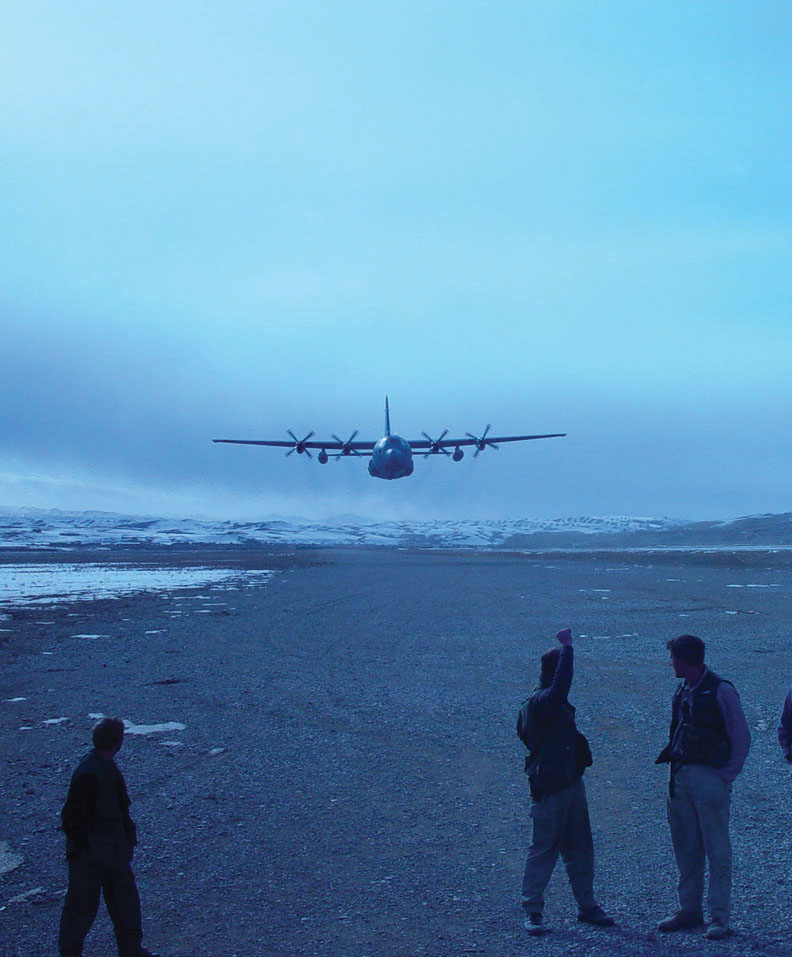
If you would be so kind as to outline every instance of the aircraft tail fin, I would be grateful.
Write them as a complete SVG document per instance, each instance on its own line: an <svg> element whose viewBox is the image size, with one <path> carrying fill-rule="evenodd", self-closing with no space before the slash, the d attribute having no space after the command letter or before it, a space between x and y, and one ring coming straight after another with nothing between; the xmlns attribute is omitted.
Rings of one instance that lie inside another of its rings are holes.
<svg viewBox="0 0 792 957"><path fill-rule="evenodd" d="M389 407L388 398L386 395L385 400L385 431L387 436L389 436L391 432L390 426Z"/></svg>

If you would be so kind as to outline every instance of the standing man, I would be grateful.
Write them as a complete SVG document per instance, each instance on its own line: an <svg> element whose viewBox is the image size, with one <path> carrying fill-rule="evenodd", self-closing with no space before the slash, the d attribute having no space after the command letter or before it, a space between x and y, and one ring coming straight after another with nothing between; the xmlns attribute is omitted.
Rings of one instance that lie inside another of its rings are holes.
<svg viewBox="0 0 792 957"><path fill-rule="evenodd" d="M96 917L101 890L114 927L119 957L157 957L141 945L142 936L140 899L131 865L137 830L129 814L130 801L123 777L114 760L123 743L124 725L119 718L104 718L95 725L92 735L94 749L84 757L72 777L66 802L61 813L63 828L67 838L66 850L69 870L69 883L60 922L59 953L62 957L82 957L84 941Z"/></svg>
<svg viewBox="0 0 792 957"><path fill-rule="evenodd" d="M777 731L778 741L781 747L786 761L792 764L792 688L790 688L786 694Z"/></svg>
<svg viewBox="0 0 792 957"><path fill-rule="evenodd" d="M680 910L657 925L660 933L702 927L705 857L709 865L708 905L710 921L705 934L710 940L723 940L729 932L732 856L729 832L729 818L732 783L742 769L750 747L750 734L738 693L732 684L708 669L704 664L705 644L699 637L685 634L668 641L667 646L675 676L682 680L673 697L669 741L655 762L671 764L667 813L675 857L679 870L678 894Z"/></svg>
<svg viewBox="0 0 792 957"><path fill-rule="evenodd" d="M567 628L556 633L561 648L554 647L541 656L540 684L522 704L517 721L517 733L530 752L525 758L525 770L529 777L531 794L532 842L527 856L522 887L522 905L525 912L525 929L536 936L544 931L543 919L544 893L560 852L565 865L573 893L578 905L578 920L599 927L611 927L616 922L597 905L593 892L594 862L593 844L586 795L582 778L585 768L592 763L588 742L575 726L575 708L566 700L572 683L574 650L571 631Z"/></svg>

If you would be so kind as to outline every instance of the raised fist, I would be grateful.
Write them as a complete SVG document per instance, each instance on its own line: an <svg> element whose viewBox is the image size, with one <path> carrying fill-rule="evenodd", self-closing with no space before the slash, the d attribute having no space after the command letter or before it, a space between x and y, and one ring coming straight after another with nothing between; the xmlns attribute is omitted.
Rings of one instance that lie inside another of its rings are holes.
<svg viewBox="0 0 792 957"><path fill-rule="evenodd" d="M557 632L556 636L559 642L564 646L571 645L573 640L572 633L570 628L566 628Z"/></svg>

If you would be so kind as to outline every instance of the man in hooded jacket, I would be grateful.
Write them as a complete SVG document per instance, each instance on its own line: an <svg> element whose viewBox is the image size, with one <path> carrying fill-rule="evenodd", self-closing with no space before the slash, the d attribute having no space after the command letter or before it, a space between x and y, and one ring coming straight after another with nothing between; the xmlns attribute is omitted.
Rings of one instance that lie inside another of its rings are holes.
<svg viewBox="0 0 792 957"><path fill-rule="evenodd" d="M544 894L560 852L578 907L578 920L598 927L612 927L615 922L596 902L593 890L594 866L593 844L585 789L582 778L585 768L591 764L591 755L586 738L576 729L575 708L566 700L572 683L574 651L571 629L566 628L556 634L561 648L555 647L542 655L540 684L522 704L517 721L517 733L528 749L525 771L529 775L531 795L532 841L527 856L522 887L522 903L525 914L525 927L531 935L543 933Z"/></svg>

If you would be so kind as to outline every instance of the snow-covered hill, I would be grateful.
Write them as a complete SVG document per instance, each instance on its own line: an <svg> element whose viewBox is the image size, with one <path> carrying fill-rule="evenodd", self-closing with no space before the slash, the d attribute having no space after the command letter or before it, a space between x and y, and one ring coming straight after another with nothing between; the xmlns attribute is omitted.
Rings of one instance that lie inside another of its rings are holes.
<svg viewBox="0 0 792 957"><path fill-rule="evenodd" d="M372 521L347 515L324 522L277 518L256 522L220 521L131 516L97 511L78 512L0 507L0 547L74 548L78 546L295 544L327 546L355 545L412 547L510 549L598 547L696 547L739 546L792 547L792 513L754 516L723 522L686 522L677 520L622 517L585 517L544 520Z"/></svg>

